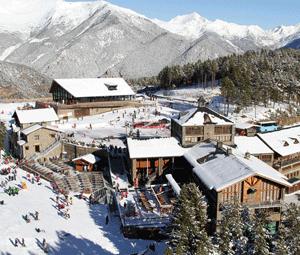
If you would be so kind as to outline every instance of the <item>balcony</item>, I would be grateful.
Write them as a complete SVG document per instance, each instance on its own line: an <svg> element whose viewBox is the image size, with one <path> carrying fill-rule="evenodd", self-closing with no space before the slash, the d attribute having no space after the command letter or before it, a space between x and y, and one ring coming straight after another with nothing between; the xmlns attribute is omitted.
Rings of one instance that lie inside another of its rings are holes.
<svg viewBox="0 0 300 255"><path fill-rule="evenodd" d="M245 201L241 203L243 204L241 205L246 206L252 209L255 208L269 208L278 207L282 207L283 203L283 201L282 200L279 200L275 201L265 201L258 203L254 203L249 201Z"/></svg>

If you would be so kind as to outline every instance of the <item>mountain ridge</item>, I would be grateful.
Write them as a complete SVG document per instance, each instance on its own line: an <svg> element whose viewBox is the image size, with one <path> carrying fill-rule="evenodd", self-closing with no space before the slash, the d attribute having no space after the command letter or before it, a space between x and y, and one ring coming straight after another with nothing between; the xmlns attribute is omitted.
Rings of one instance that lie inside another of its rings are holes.
<svg viewBox="0 0 300 255"><path fill-rule="evenodd" d="M81 2L67 2L63 0L48 0L41 13L37 12L44 0L27 0L25 5L24 0L11 0L8 7L0 10L0 36L5 39L0 41L0 60L27 65L50 77L61 78L98 77L105 73L115 76L121 76L128 78L150 77L156 75L164 66L177 64L181 65L199 60L211 59L235 53L239 54L249 50L255 50L265 47L274 48L279 47L279 43L271 46L270 39L263 30L256 26L243 26L218 20L214 23L196 13L185 17L177 18L178 24L185 23L191 24L190 33L199 34L193 39L183 35L177 31L170 31L162 26L157 20L152 20L131 10L111 4L105 1ZM293 27L278 27L274 33L274 37L283 46L298 38L298 26ZM203 27L197 32L194 28L200 21L211 29ZM8 17L13 15L16 19L12 21ZM287 36L286 40L280 41L283 35ZM5 0L0 0L3 5ZM6 14L1 16L6 10ZM18 12L19 16L14 14Z"/></svg>

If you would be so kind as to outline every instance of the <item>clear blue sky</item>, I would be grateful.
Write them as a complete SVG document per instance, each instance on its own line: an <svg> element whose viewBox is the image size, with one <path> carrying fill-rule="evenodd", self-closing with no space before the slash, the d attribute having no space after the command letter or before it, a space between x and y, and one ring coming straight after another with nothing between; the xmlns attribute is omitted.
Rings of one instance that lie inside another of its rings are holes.
<svg viewBox="0 0 300 255"><path fill-rule="evenodd" d="M197 12L202 16L212 20L216 19L220 19L231 22L242 24L257 24L264 28L271 28L280 25L290 25L300 23L300 0L108 0L108 1L117 5L131 9L148 17L152 18L156 18L164 20L168 20L176 16L193 12ZM67 0L70 1L89 1L87 0Z"/></svg>

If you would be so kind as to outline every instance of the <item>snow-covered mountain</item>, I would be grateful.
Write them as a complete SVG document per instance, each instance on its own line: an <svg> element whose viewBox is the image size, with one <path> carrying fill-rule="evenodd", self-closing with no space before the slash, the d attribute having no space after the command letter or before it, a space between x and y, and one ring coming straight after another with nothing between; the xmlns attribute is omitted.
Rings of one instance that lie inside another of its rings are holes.
<svg viewBox="0 0 300 255"><path fill-rule="evenodd" d="M180 64L197 60L217 57L240 52L235 46L216 35L207 36L198 41L191 40L167 31L155 24L144 16L127 9L119 7L104 1L82 2L66 2L62 0L48 0L41 13L39 11L44 0L26 0L27 5L21 0L11 0L11 4L5 9L0 11L4 14L0 19L1 27L0 31L6 39L4 46L0 41L0 60L24 64L34 68L52 77L95 77L107 72L113 75L121 75L132 78L156 75L165 65ZM14 21L10 22L9 17L17 17Z"/></svg>
<svg viewBox="0 0 300 255"><path fill-rule="evenodd" d="M247 50L274 45L274 39L278 42L288 37L282 44L284 45L297 38L298 27L280 27L273 31L273 37L257 26L242 26L217 20L212 22L195 13L175 18L169 22L152 20L128 9L122 8L104 1L67 2L63 0L0 0L0 60L27 65L53 78L84 77L97 77L107 72L112 75L122 75L131 78L156 75L165 65L182 64L222 56L234 53L242 53Z"/></svg>
<svg viewBox="0 0 300 255"><path fill-rule="evenodd" d="M0 98L31 98L36 97L49 96L48 92L51 84L51 80L47 77L36 71L26 66L13 63L9 63L0 61Z"/></svg>
<svg viewBox="0 0 300 255"><path fill-rule="evenodd" d="M156 19L153 20L156 24L169 31L191 39L196 39L203 35L204 33L209 32L215 33L228 40L234 41L239 40L245 40L245 39L253 41L258 47L281 47L291 39L291 37L300 37L300 24L293 26L280 26L270 30L264 30L260 27L256 25L240 25L219 20L211 21L201 16L197 13L192 13L187 15L178 16L168 21L163 21Z"/></svg>

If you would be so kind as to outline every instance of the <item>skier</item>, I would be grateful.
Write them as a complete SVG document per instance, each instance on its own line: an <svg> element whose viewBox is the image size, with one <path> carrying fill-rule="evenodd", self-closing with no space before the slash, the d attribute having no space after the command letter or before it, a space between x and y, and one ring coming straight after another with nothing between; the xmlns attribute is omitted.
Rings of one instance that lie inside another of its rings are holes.
<svg viewBox="0 0 300 255"><path fill-rule="evenodd" d="M48 249L48 245L45 238L44 237L42 244L43 249L45 253L48 253L49 247Z"/></svg>
<svg viewBox="0 0 300 255"><path fill-rule="evenodd" d="M35 220L39 220L39 212L37 211L35 211Z"/></svg>
<svg viewBox="0 0 300 255"><path fill-rule="evenodd" d="M25 241L23 237L21 240L21 244L24 248L26 246L25 243Z"/></svg>

